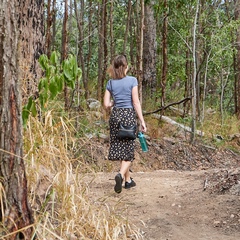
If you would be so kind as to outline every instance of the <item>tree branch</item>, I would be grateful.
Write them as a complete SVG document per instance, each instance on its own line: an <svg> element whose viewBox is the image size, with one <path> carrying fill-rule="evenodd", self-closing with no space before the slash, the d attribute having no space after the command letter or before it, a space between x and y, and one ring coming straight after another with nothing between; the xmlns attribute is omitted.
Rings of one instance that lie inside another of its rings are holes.
<svg viewBox="0 0 240 240"><path fill-rule="evenodd" d="M142 114L144 115L148 115L159 112L160 111L164 110L170 107L170 106L177 105L178 105L184 102L191 100L192 97L190 96L188 97L187 97L177 102L170 103L169 105L163 106L160 108L156 110L150 112L144 113Z"/></svg>

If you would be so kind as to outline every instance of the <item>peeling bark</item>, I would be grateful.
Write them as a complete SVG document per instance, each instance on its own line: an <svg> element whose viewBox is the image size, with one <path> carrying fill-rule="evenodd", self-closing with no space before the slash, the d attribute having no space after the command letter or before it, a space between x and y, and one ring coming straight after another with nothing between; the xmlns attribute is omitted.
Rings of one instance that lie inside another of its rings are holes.
<svg viewBox="0 0 240 240"><path fill-rule="evenodd" d="M44 51L44 13L44 0L21 0L16 2L17 13L17 17L19 33L19 45L20 53L19 57L20 61L19 70L20 68L20 79L22 79L23 98L23 102L26 103L26 99L30 96L35 94L38 90L38 80L41 76L42 72L38 60L40 56Z"/></svg>
<svg viewBox="0 0 240 240"><path fill-rule="evenodd" d="M157 50L156 31L156 22L154 16L154 11L153 7L154 5L153 1L150 1L149 3L145 5L144 27L143 36L143 84L144 88L143 89L143 93L144 97L149 96L149 92L151 97L156 90L156 54ZM148 87L150 91L146 92L147 89L146 86Z"/></svg>
<svg viewBox="0 0 240 240"><path fill-rule="evenodd" d="M0 233L0 239L2 235L6 239L31 239L33 232L31 225L33 223L32 212L27 200L27 182L24 165L22 147L23 143L22 136L22 124L21 97L19 79L18 52L18 28L16 18L16 0L11 1L3 0L0 6L0 97L0 127L1 131L0 138L0 191L3 191L0 195L4 196L0 208L4 210L0 212L0 220L7 231ZM26 228L21 231L22 228Z"/></svg>

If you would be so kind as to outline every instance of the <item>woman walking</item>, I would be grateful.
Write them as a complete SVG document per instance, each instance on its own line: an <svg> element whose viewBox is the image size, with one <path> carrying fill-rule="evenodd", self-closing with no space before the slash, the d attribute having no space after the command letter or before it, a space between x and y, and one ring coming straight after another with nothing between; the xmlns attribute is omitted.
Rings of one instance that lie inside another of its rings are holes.
<svg viewBox="0 0 240 240"><path fill-rule="evenodd" d="M107 110L107 108L112 108L112 109L109 121L110 127L110 145L108 159L115 161L120 161L120 169L119 173L115 177L115 185L114 189L116 193L121 193L123 180L126 180L124 185L126 189L136 186L136 184L130 176L130 168L131 164L134 159L135 140L125 139L118 139L117 136L119 123L131 126L136 124L136 112L139 119L140 125L140 131L146 132L147 129L145 123L143 116L138 94L138 83L136 78L132 76L127 76L128 66L127 60L125 55L118 55L113 61L108 70L108 72L111 78L107 83L106 89L104 97L104 106ZM114 100L113 102L111 99L111 95Z"/></svg>

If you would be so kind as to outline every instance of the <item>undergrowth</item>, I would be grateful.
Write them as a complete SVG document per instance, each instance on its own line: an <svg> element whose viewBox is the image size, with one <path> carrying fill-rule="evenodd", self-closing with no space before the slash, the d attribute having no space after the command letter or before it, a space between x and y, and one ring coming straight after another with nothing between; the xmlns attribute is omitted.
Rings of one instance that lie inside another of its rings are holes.
<svg viewBox="0 0 240 240"><path fill-rule="evenodd" d="M76 149L87 144L88 138L81 133L79 138L75 124L75 120L65 118L60 116L56 117L50 110L43 116L44 122L39 121L37 118L30 118L24 133L24 142L25 160L29 192L29 200L33 209L35 221L34 227L36 236L41 240L60 239L100 239L107 239L111 240L118 239L141 239L141 235L135 227L130 225L127 218L120 215L117 211L117 206L113 207L108 206L104 203L93 203L89 195L90 190L85 180L87 174L90 182L94 180L95 174L92 168L84 163L84 156L78 155L78 159L73 159ZM82 124L86 125L85 119Z"/></svg>

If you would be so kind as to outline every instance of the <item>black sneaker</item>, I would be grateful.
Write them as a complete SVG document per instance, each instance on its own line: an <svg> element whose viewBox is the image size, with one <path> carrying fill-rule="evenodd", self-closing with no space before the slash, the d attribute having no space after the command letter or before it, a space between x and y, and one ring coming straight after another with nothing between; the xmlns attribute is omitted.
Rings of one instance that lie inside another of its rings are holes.
<svg viewBox="0 0 240 240"><path fill-rule="evenodd" d="M116 193L121 193L122 189L122 185L123 179L120 173L118 173L115 177L115 181L116 183L114 189Z"/></svg>
<svg viewBox="0 0 240 240"><path fill-rule="evenodd" d="M134 179L130 178L131 180L130 184L129 182L125 182L125 189L129 189L129 188L137 186L136 185L136 183L132 180Z"/></svg>

